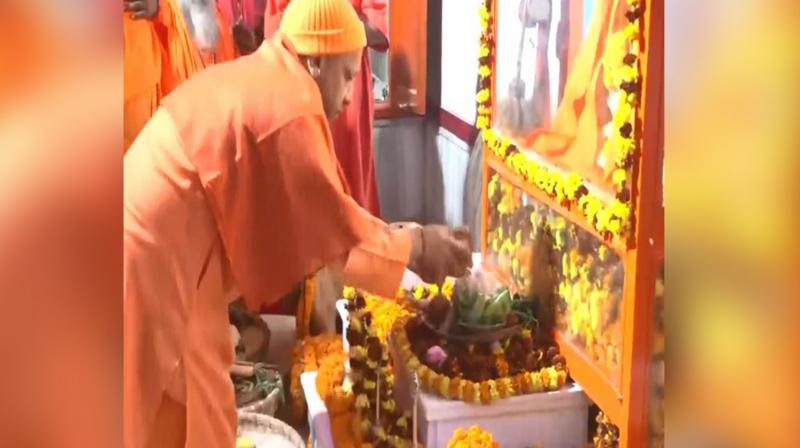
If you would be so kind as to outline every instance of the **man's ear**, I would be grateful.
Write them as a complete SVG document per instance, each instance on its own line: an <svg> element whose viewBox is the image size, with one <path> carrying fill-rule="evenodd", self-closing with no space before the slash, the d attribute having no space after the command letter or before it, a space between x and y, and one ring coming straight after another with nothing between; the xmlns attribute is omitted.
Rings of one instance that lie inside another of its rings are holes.
<svg viewBox="0 0 800 448"><path fill-rule="evenodd" d="M318 56L312 57L306 57L305 60L306 67L309 73L312 77L316 79L319 75L321 71L322 58Z"/></svg>

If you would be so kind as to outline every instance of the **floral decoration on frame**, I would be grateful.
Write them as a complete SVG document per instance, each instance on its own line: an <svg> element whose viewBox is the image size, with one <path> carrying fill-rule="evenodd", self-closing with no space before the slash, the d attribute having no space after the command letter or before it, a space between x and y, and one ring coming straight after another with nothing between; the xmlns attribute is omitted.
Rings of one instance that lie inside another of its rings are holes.
<svg viewBox="0 0 800 448"><path fill-rule="evenodd" d="M602 60L604 72L603 81L612 99L611 104L612 120L604 129L605 140L601 152L603 159L613 161L615 168L611 175L616 197L608 201L590 190L587 183L579 174L562 170L530 159L509 139L498 134L492 127L492 84L495 37L493 10L493 0L484 0L479 8L481 32L480 36L476 127L480 130L484 143L489 150L524 181L545 193L562 207L579 210L590 225L607 241L616 239L625 240L632 228L632 202L631 187L638 147L639 127L637 121L637 112L640 106L641 84L640 54L641 50L642 0L625 0L629 8L625 15L627 23L623 29L614 33L608 38Z"/></svg>

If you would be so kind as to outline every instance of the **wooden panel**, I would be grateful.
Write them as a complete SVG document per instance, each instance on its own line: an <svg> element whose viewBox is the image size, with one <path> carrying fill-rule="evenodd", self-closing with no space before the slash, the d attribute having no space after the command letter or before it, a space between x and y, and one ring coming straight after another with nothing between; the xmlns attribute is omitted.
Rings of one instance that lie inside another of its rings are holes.
<svg viewBox="0 0 800 448"><path fill-rule="evenodd" d="M556 340L562 353L567 360L570 375L582 388L593 402L597 404L609 417L614 422L622 421L624 414L622 396L618 390L596 363L577 345L563 336L560 332L556 332Z"/></svg>
<svg viewBox="0 0 800 448"><path fill-rule="evenodd" d="M659 227L663 229L663 221L659 224L661 205L658 185L661 181L660 162L662 144L663 112L663 31L664 9L663 0L645 1L644 32L644 49L642 64L643 89L641 123L642 127L640 169L634 191L635 205L635 215L638 221L636 228L636 249L630 252L626 261L624 346L623 351L623 392L626 414L620 427L621 431L620 446L627 447L646 446L648 430L647 404L653 333L653 304L656 273L655 268L656 247L654 243Z"/></svg>
<svg viewBox="0 0 800 448"><path fill-rule="evenodd" d="M390 0L389 4L390 76L390 105L381 108L383 116L392 115L398 112L408 111L422 115L426 110L427 41L427 0Z"/></svg>
<svg viewBox="0 0 800 448"><path fill-rule="evenodd" d="M663 122L663 0L645 0L642 67L643 86L640 119L641 132L639 169L635 179L633 193L636 224L630 248L622 244L615 244L611 247L625 262L625 279L622 312L623 327L621 384L619 388L614 385L603 371L576 345L557 334L557 339L567 360L572 376L620 429L622 447L647 447L648 422L647 405L653 331L653 306L657 262L664 258L664 212L662 196ZM597 233L580 214L560 206L543 193L520 178L487 148L484 155L485 164L484 175L483 226L486 226L488 209L486 190L490 176L487 168L493 169L506 180L564 216L578 226L598 237ZM482 252L487 255L486 228L481 233ZM494 83L491 96L496 99ZM571 5L578 6L578 1L570 1ZM575 15L576 9L571 9L571 16ZM496 10L497 0L492 0Z"/></svg>

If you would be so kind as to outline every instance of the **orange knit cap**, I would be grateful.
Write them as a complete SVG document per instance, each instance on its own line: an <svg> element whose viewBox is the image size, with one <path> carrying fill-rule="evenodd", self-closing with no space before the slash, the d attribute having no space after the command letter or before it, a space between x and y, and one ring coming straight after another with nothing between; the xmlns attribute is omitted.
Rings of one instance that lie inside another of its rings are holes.
<svg viewBox="0 0 800 448"><path fill-rule="evenodd" d="M367 42L364 26L348 0L292 0L285 10L280 25L280 30L293 45L298 54L312 56L339 54L348 53L365 47Z"/></svg>

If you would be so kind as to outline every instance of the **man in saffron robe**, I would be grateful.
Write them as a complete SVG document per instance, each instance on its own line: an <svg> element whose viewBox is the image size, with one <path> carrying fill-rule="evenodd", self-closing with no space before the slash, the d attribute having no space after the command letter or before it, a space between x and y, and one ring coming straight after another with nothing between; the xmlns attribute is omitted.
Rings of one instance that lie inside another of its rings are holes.
<svg viewBox="0 0 800 448"><path fill-rule="evenodd" d="M353 85L353 99L337 118L330 123L336 153L343 170L351 194L356 201L374 215L380 218L380 207L377 184L373 144L374 100L372 74L368 52L364 50L360 68ZM389 49L385 0L349 0L363 22L367 37L368 47L376 51L385 52ZM268 38L273 35L278 28L283 13L291 0L266 0L267 5L264 17L264 36Z"/></svg>
<svg viewBox="0 0 800 448"><path fill-rule="evenodd" d="M352 82L358 71L366 38L363 25L347 0L297 0L286 9L279 35L263 43L255 53L205 70L181 85L169 96L135 140L124 160L124 447L230 447L235 443L236 415L233 389L228 373L233 360L228 320L228 304L241 294L252 310L276 300L302 279L326 265L337 271L347 283L380 295L394 295L407 265L427 281L438 282L446 275L462 276L471 262L471 250L463 232L452 232L441 225L392 230L350 198L334 153L328 124L352 98Z"/></svg>

